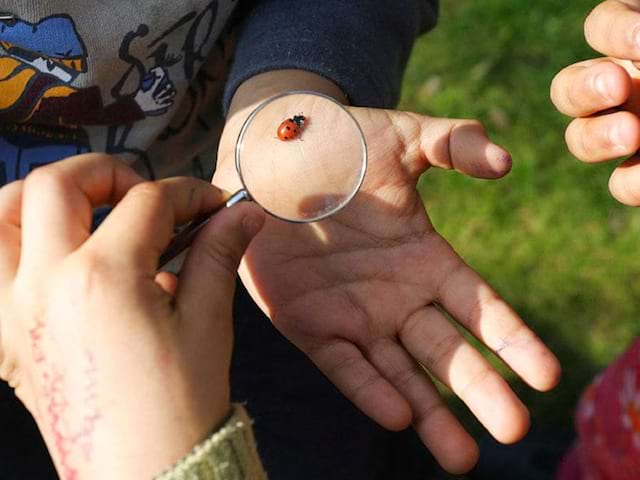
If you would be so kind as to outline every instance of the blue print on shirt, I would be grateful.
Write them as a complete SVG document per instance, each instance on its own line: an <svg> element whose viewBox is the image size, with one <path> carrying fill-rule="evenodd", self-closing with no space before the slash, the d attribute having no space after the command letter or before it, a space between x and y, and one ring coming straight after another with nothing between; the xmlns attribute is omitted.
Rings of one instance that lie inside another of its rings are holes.
<svg viewBox="0 0 640 480"><path fill-rule="evenodd" d="M54 15L32 22L17 17L11 20L0 21L0 185L24 177L35 168L75 155L94 150L136 157L146 168L148 178L155 178L153 166L145 151L136 142L135 123L149 117L164 115L172 108L176 92L174 77L184 79L189 85L186 93L187 106L158 138L165 139L180 133L196 114L197 101L205 95L210 78L200 68L218 37L215 30L219 7L219 0L211 0L201 11L186 11L182 17L172 19L155 32L147 24L139 24L124 35L120 45L113 44L113 52L104 58L118 68L123 68L121 78L107 91L97 86L81 87L77 85L89 71L93 60L72 17L65 14ZM91 145L87 126L106 126L105 145ZM206 121L198 119L206 128ZM110 102L103 101L110 96Z"/></svg>
<svg viewBox="0 0 640 480"><path fill-rule="evenodd" d="M100 87L78 88L73 84L80 75L87 72L89 55L72 19L67 15L53 15L33 24L18 18L0 23L0 181L4 183L23 178L34 168L75 155L91 151L89 137L83 126L94 125L130 125L149 116L165 114L173 104L175 88L166 69L157 65L145 72L136 91L128 95L122 95L109 105L104 105Z"/></svg>

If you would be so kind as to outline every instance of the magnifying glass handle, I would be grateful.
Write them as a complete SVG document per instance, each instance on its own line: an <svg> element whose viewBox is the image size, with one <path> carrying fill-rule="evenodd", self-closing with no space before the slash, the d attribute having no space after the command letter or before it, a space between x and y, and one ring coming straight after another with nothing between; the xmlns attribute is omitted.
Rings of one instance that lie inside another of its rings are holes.
<svg viewBox="0 0 640 480"><path fill-rule="evenodd" d="M234 194L224 203L212 211L195 219L179 233L174 237L170 244L161 256L159 262L159 269L161 269L191 246L192 242L200 231L208 224L212 217L224 208L228 208L243 201L251 200L249 193L245 190L240 190Z"/></svg>

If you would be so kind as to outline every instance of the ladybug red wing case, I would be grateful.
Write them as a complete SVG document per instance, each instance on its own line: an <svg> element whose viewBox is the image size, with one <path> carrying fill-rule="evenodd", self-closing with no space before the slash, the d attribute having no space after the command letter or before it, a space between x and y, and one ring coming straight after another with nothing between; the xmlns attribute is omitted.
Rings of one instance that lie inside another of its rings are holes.
<svg viewBox="0 0 640 480"><path fill-rule="evenodd" d="M306 118L302 115L297 115L292 118L285 120L279 127L277 133L279 140L283 141L287 141L292 140L298 137L304 126L306 122Z"/></svg>

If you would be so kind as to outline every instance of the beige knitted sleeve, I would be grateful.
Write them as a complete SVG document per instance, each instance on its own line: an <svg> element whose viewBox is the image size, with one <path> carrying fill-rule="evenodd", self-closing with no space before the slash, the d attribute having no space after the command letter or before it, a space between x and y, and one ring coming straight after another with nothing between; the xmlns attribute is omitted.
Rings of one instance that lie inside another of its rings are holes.
<svg viewBox="0 0 640 480"><path fill-rule="evenodd" d="M195 447L193 451L168 471L158 476L155 480L267 480L267 476L263 469L257 450L252 428L252 422L243 406L236 404L231 416L221 429L217 431L203 443Z"/></svg>

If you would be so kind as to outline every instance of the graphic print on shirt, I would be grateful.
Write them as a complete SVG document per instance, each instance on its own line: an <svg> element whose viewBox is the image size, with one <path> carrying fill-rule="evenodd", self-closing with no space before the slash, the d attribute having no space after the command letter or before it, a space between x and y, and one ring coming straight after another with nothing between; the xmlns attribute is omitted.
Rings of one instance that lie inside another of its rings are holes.
<svg viewBox="0 0 640 480"><path fill-rule="evenodd" d="M210 85L217 85L224 77L226 69L225 64L231 57L225 37L218 37L215 27L220 15L225 18L222 6L225 2L212 0L201 11L190 11L179 17L167 28L157 33L153 33L148 25L142 24L125 35L118 51L118 57L126 66L126 70L121 78L111 90L111 94L114 99L126 98L131 87L149 81L147 70L151 61L155 73L171 71L172 77L186 80L188 85L180 106L158 137L158 141L166 141L181 134L195 125L206 134L212 128L207 120L199 114L198 107L212 92ZM137 148L130 139L136 136L131 124L109 126L106 151L115 154L126 154L142 161L145 166L147 176L151 179L155 178L154 168L146 151ZM195 175L205 178L198 168L198 159L194 158L192 168ZM212 63L211 48L217 49L216 62ZM231 0L228 4L235 6L237 0ZM209 68L201 68L206 61Z"/></svg>
<svg viewBox="0 0 640 480"><path fill-rule="evenodd" d="M214 28L218 15L219 1L212 0L203 10L188 12L154 35L148 25L141 24L124 35L119 49L115 49L106 59L121 60L122 77L107 93L104 86L78 87L91 67L91 54L70 15L56 14L31 22L18 18L0 21L0 185L22 178L35 168L71 156L95 150L116 154L129 154L144 160L149 178L155 175L145 152L129 139L136 123L146 118L163 116L174 105L176 91L173 76L189 81L187 92L189 102L175 125L167 125L160 138L165 139L180 133L196 114L196 105L206 93L209 75L200 69L215 41ZM107 128L105 144L92 146L86 126L103 126ZM104 101L111 93L112 102ZM200 126L207 124L198 118Z"/></svg>

